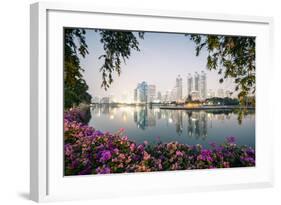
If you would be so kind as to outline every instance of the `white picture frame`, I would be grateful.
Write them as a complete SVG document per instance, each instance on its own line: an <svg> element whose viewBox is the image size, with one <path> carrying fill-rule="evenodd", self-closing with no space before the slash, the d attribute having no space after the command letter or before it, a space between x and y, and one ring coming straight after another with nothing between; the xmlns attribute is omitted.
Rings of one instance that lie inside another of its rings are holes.
<svg viewBox="0 0 281 205"><path fill-rule="evenodd" d="M273 118L270 113L266 112L266 107L271 105L269 99L273 93L267 91L271 88L270 77L273 71L272 60L273 30L273 19L269 17L246 16L178 11L167 11L114 8L103 8L97 7L93 4L53 3L40 2L31 5L30 20L30 97L30 117L31 121L30 134L30 199L39 202L44 201L98 198L147 194L157 194L181 192L261 187L273 186L273 133L270 129L270 122ZM63 135L62 128L63 106L62 75L63 71L62 56L62 29L64 27L89 27L158 31L218 34L249 35L257 37L257 77L256 138L256 150L257 162L255 168L243 168L204 170L145 173L123 174L100 176L86 176L64 177L62 166ZM263 86L263 82L267 82L267 86Z"/></svg>

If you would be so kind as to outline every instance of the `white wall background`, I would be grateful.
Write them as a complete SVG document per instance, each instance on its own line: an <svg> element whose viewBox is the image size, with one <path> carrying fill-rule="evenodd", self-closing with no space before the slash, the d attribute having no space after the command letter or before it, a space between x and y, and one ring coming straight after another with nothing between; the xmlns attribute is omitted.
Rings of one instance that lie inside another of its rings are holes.
<svg viewBox="0 0 281 205"><path fill-rule="evenodd" d="M28 200L29 186L29 4L36 1L24 0L7 0L1 2L0 13L0 97L0 204L31 204L32 202ZM229 1L223 0L166 0L93 0L90 1L102 5L126 7L159 9L168 10L180 10L251 15L270 16L274 17L275 22L274 37L275 72L272 76L276 86L275 92L276 96L274 113L275 119L272 127L275 133L275 178L276 183L275 188L214 192L194 193L160 196L147 196L135 198L127 198L113 199L94 201L83 201L78 204L90 204L94 203L111 204L194 204L229 204L277 204L281 202L281 144L279 127L281 112L277 107L281 101L281 93L280 89L281 75L280 60L281 46L280 42L281 34L281 16L280 7L278 0L262 0L258 1L242 0L233 0ZM66 202L66 204L75 204L79 202ZM81 4L83 0L78 0Z"/></svg>

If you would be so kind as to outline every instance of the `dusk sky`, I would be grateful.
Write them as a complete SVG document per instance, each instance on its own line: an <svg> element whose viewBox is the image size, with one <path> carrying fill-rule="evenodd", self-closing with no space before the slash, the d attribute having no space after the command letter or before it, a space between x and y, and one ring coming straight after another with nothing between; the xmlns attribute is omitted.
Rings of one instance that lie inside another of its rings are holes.
<svg viewBox="0 0 281 205"><path fill-rule="evenodd" d="M222 84L218 83L220 78L216 70L208 71L206 67L207 57L207 52L205 51L201 52L197 58L195 54L195 44L187 37L183 34L163 33L158 33L146 32L143 40L138 38L139 44L140 52L133 50L130 57L127 61L126 64L122 63L121 68L121 73L120 77L116 74L112 75L114 80L110 87L106 92L102 87L101 89L102 76L99 70L103 63L103 59L98 60L98 57L104 53L103 46L100 42L100 35L92 30L86 30L86 42L88 46L89 53L84 59L80 58L82 68L85 70L84 77L89 87L89 92L93 97L97 96L102 97L112 95L116 97L126 95L133 99L133 91L139 82L146 81L147 83L156 85L156 90L161 92L162 94L168 90L172 90L176 83L176 78L179 74L183 79L183 96L187 96L187 76L190 72L193 76L195 72L199 73L203 70L207 75L207 90L211 89L216 92L219 88L223 88L225 90L234 90L234 85L231 79L227 80Z"/></svg>

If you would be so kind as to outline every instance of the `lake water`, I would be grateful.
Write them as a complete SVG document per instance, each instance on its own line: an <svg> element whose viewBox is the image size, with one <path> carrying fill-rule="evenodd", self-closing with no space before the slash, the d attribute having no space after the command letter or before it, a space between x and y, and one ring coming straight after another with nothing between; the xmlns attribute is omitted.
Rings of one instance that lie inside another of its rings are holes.
<svg viewBox="0 0 281 205"><path fill-rule="evenodd" d="M91 118L88 124L101 131L115 132L120 128L125 128L125 133L129 138L137 143L142 143L146 140L150 143L157 143L159 139L163 142L177 141L181 143L192 145L201 144L205 147L210 147L210 142L220 143L224 142L226 137L233 136L237 138L237 144L250 146L255 148L255 110L240 111L242 110L204 110L198 111L176 110L163 110L156 106L151 107L147 106L120 106L96 105L91 108Z"/></svg>

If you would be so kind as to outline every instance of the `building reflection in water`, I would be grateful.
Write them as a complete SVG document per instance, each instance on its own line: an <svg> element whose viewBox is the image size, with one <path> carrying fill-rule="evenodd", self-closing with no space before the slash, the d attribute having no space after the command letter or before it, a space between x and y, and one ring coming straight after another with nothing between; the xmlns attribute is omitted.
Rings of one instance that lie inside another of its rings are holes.
<svg viewBox="0 0 281 205"><path fill-rule="evenodd" d="M206 139L207 137L207 121L208 123L207 116L209 114L203 111L195 112L187 111L187 136L191 137L195 137L197 139L201 138L202 139Z"/></svg>
<svg viewBox="0 0 281 205"><path fill-rule="evenodd" d="M125 106L121 107L103 104L101 105L96 105L92 107L92 115L99 117L103 115L107 116L109 120L120 120L120 119L126 122L132 119L138 128L144 130L150 127L157 127L157 122L160 123L160 121L168 127L175 126L175 130L178 136L186 135L183 132L184 128L184 124L186 124L186 133L187 137L197 139L201 139L205 140L208 135L208 125L211 129L213 125L212 120L222 121L231 119L232 115L236 115L234 111L197 111L175 110L164 110L157 107L149 108L149 106ZM117 119L116 115L120 115L118 119Z"/></svg>
<svg viewBox="0 0 281 205"><path fill-rule="evenodd" d="M144 130L148 127L155 127L156 125L156 118L159 119L161 119L161 113L159 117L159 111L158 111L154 109L150 109L146 106L141 106L143 107L138 107L138 109L135 109L134 112L134 122L136 123L137 127L143 130Z"/></svg>

